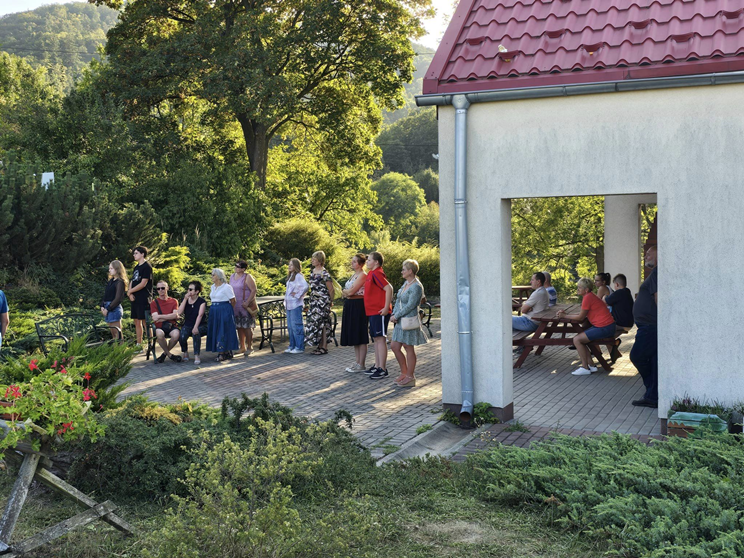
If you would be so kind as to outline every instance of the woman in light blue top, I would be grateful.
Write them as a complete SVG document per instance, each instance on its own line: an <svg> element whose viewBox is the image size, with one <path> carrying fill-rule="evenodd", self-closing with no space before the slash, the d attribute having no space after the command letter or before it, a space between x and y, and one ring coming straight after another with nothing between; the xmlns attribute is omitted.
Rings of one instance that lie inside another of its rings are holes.
<svg viewBox="0 0 744 558"><path fill-rule="evenodd" d="M414 387L416 382L414 373L417 359L414 347L427 342L425 335L421 327L419 314L420 304L424 296L423 287L417 277L419 266L415 260L410 259L404 261L402 265L402 276L405 282L398 292L395 304L390 322L395 324L392 339L391 348L395 355L401 370L401 375L394 382L400 387ZM414 317L419 320L417 328L404 330L401 323L402 318Z"/></svg>

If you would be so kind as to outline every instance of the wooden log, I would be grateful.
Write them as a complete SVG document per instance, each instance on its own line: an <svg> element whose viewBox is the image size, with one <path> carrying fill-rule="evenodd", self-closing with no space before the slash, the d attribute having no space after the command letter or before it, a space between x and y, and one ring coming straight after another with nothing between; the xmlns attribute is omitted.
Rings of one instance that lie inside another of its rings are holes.
<svg viewBox="0 0 744 558"><path fill-rule="evenodd" d="M96 501L49 471L38 466L36 473L35 479L41 482L50 488L73 500L80 505L87 508L92 508L98 505ZM117 529L127 534L134 534L134 528L123 519L112 513L101 518ZM18 464L22 461L22 456L11 450L6 450L5 456L8 461Z"/></svg>
<svg viewBox="0 0 744 558"><path fill-rule="evenodd" d="M106 501L88 510L61 522L22 541L11 546L11 553L3 556L9 558L16 558L56 539L67 534L74 529L84 526L97 520L117 509L116 505L109 501Z"/></svg>
<svg viewBox="0 0 744 558"><path fill-rule="evenodd" d="M11 537L24 503L28 493L29 487L34 477L40 457L37 453L25 455L2 517L0 520L0 551L7 550Z"/></svg>
<svg viewBox="0 0 744 558"><path fill-rule="evenodd" d="M92 508L98 505L94 500L68 483L67 483L46 469L38 469L36 473L36 479L43 483L47 486L74 500L79 504L86 507ZM127 534L134 534L134 528L124 520L115 514L112 513L102 516L103 520L119 530Z"/></svg>

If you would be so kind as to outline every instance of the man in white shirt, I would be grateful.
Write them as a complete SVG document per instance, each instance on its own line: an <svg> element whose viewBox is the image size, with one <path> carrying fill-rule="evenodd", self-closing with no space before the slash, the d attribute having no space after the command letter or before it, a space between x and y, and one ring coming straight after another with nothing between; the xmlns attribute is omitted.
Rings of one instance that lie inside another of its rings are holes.
<svg viewBox="0 0 744 558"><path fill-rule="evenodd" d="M545 280L545 275L541 272L536 272L531 279L530 284L533 289L533 293L523 304L521 310L522 316L512 316L512 324L513 330L524 331L535 331L539 323L531 319L532 315L543 311L547 309L549 304L549 296L547 291L544 286Z"/></svg>

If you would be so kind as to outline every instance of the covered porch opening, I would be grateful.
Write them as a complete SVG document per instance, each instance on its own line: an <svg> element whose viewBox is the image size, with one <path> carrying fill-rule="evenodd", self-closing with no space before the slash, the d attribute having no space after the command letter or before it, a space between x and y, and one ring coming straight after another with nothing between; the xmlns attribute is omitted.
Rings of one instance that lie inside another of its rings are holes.
<svg viewBox="0 0 744 558"><path fill-rule="evenodd" d="M645 275L642 262L644 249L656 242L656 193L644 194L557 198L525 198L506 200L510 209L511 261L512 287L529 286L529 279L535 271L548 271L557 290L559 305L574 304L570 312L578 313L581 301L576 293L576 280L583 276L593 281L596 273L625 274L629 288L634 298ZM564 345L544 346L538 356L536 346L511 373L515 420L528 426L600 432L616 431L629 434L654 435L661 433L661 423L656 409L631 406L632 400L641 398L645 390L642 379L628 357L636 335L634 327L619 338L621 355L607 372L594 358L598 371L588 376L575 376L570 373L581 365L577 352ZM609 349L601 346L602 356L610 363ZM518 363L519 355L513 354L512 364ZM542 333L541 338L561 337ZM518 297L521 289L514 289L512 295Z"/></svg>

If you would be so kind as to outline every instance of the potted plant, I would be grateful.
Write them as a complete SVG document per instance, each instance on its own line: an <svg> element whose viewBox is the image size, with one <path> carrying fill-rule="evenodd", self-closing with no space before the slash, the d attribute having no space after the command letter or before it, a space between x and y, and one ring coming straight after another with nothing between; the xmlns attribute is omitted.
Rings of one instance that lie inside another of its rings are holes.
<svg viewBox="0 0 744 558"><path fill-rule="evenodd" d="M0 450L16 447L20 444L29 444L33 451L41 451L42 442L47 445L54 441L70 441L86 435L94 439L103 433L103 428L89 411L91 404L97 397L94 391L87 386L91 376L87 373L83 374L73 368L67 370L65 362L56 361L44 370L37 359L27 364L29 372L33 374L26 380L0 386L0 394L4 395L5 419L4 437L0 440Z"/></svg>
<svg viewBox="0 0 744 558"><path fill-rule="evenodd" d="M687 422L687 427L682 429L689 432L695 429L690 421L702 420L702 416L716 416L726 423L728 432L733 433L742 433L742 428L744 404L739 403L732 406L727 406L718 401L702 401L696 398L685 395L683 397L674 399L668 413L668 427L669 435L680 435L674 425L683 426ZM701 417L682 417L673 424L672 417L678 413L692 413L700 415ZM707 426L712 426L712 419L706 419Z"/></svg>

